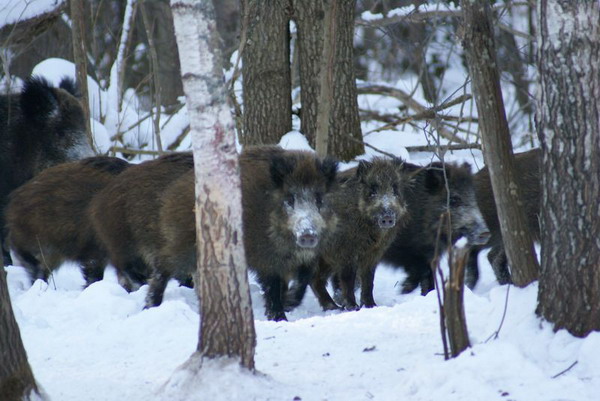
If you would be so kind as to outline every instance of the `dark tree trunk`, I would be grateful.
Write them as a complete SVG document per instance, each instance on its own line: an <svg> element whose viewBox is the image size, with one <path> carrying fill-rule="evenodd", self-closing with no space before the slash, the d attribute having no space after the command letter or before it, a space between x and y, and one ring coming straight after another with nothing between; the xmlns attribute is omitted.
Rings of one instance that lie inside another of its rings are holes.
<svg viewBox="0 0 600 401"><path fill-rule="evenodd" d="M142 6L144 9L146 18L142 13L144 25L148 24L150 26L145 26L148 44L154 47L157 55L156 62L152 62L152 50L148 49L147 54L151 59L149 63L151 70L155 69L154 73L155 79L159 81L154 83L154 94L160 93L160 103L164 106L170 106L178 103L178 97L183 95L183 87L181 81L179 58L173 23L173 18L168 0L144 0Z"/></svg>
<svg viewBox="0 0 600 401"><path fill-rule="evenodd" d="M223 58L224 68L229 69L231 65L230 59L233 52L239 48L239 42L240 10L241 6L239 0L220 0L216 1L213 1L217 20L217 28L223 41Z"/></svg>
<svg viewBox="0 0 600 401"><path fill-rule="evenodd" d="M470 346L464 308L464 277L465 269L469 255L469 248L458 248L452 255L452 260L450 264L449 278L444 291L444 310L451 353L452 357L456 357L463 351Z"/></svg>
<svg viewBox="0 0 600 401"><path fill-rule="evenodd" d="M284 134L291 130L291 81L289 19L290 6L288 0L243 0L243 10L248 20L247 37L242 56L243 91L244 103L242 144L276 144Z"/></svg>
<svg viewBox="0 0 600 401"><path fill-rule="evenodd" d="M186 95L193 144L196 180L196 199L197 273L195 280L196 290L200 299L201 317L198 350L201 359L192 358L191 361L229 357L250 370L254 369L255 332L242 238L241 209L241 188L233 122L233 118L227 102L227 91L224 84L220 43L215 21L214 9L210 0L202 0L192 4L186 1L177 1L172 3L175 25L181 60L183 84Z"/></svg>
<svg viewBox="0 0 600 401"><path fill-rule="evenodd" d="M334 0L335 12L334 32L335 42L333 54L324 56L330 58L333 69L330 74L333 78L332 104L330 104L328 153L344 160L349 160L364 152L357 100L356 80L354 70L353 47L355 0ZM301 131L308 139L311 146L315 146L319 105L321 64L323 59L323 47L325 7L330 7L330 1L312 0L294 0L295 19L297 23L300 66L301 98L302 103L301 116Z"/></svg>
<svg viewBox="0 0 600 401"><path fill-rule="evenodd" d="M18 326L14 316L8 290L6 278L6 272L4 268L0 268L0 397L4 401L19 401L28 400L30 396L36 395L40 396L32 371L27 360L27 356L25 351Z"/></svg>
<svg viewBox="0 0 600 401"><path fill-rule="evenodd" d="M599 2L542 0L538 4L538 67L540 83L538 102L538 133L542 146L542 204L541 208L542 260L537 313L554 324L555 330L565 328L575 336L585 336L591 331L600 329L600 185L600 45L600 6Z"/></svg>
<svg viewBox="0 0 600 401"><path fill-rule="evenodd" d="M90 123L90 118L89 99L87 81L87 55L85 37L85 26L84 7L83 0L70 0L71 7L72 33L73 50L74 62L76 66L77 83L81 94L81 100L88 139L92 149L96 149L93 139Z"/></svg>
<svg viewBox="0 0 600 401"><path fill-rule="evenodd" d="M461 3L463 9L464 25L463 46L466 52L479 118L479 124L482 134L483 156L489 169L504 245L511 268L511 276L515 286L526 286L537 278L539 268L534 249L532 237L525 216L513 165L513 151L502 96L497 65L490 6L488 2L465 1Z"/></svg>

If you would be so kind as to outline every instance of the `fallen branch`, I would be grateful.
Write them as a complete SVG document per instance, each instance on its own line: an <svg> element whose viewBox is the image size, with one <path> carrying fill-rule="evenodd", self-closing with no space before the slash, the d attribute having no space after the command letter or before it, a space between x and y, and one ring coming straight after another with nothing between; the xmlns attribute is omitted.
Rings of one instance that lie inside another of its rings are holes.
<svg viewBox="0 0 600 401"><path fill-rule="evenodd" d="M414 11L408 12L404 15L399 15L391 17L386 17L370 20L366 20L359 18L355 20L355 24L358 25L373 27L383 27L402 22L421 22L432 19L449 18L462 18L462 9L449 9L441 10L421 11L416 7ZM509 4L500 4L492 7L492 11L502 11L509 7L529 6L533 5L529 2L525 1L523 2L513 2Z"/></svg>
<svg viewBox="0 0 600 401"><path fill-rule="evenodd" d="M462 144L460 145L434 145L412 146L406 146L407 151L412 152L435 152L441 150L444 152L447 151L461 150L470 149L476 149L481 150L481 144Z"/></svg>
<svg viewBox="0 0 600 401"><path fill-rule="evenodd" d="M125 147L113 146L109 148L109 152L117 153L117 152L121 153L137 155L150 155L157 156L169 153L172 153L170 152L163 152L159 153L158 151L152 150L130 149Z"/></svg>
<svg viewBox="0 0 600 401"><path fill-rule="evenodd" d="M439 120L440 116L437 114L439 107L450 107L448 106L441 105L434 108L427 108L415 100L407 93L400 89L381 85L369 85L358 87L357 90L358 94L370 94L385 95L397 98L408 107L417 112L418 114L426 116L432 113L430 118L424 117L423 119L431 122L432 125L441 136L451 141L463 144L467 142L459 138L444 127ZM462 95L463 101L465 101L468 95Z"/></svg>

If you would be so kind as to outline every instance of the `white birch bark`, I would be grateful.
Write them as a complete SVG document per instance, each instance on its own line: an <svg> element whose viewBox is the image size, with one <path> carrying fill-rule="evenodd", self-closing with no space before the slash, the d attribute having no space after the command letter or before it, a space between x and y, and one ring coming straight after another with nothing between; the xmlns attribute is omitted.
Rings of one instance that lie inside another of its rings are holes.
<svg viewBox="0 0 600 401"><path fill-rule="evenodd" d="M242 238L241 215L241 188L232 114L227 104L227 94L222 69L220 43L217 31L212 2L208 0L172 0L171 4L181 63L181 71L191 127L196 176L196 212L198 272L196 288L201 301L201 318L198 351L203 358L196 359L227 357L233 358L249 369L254 369L255 335Z"/></svg>

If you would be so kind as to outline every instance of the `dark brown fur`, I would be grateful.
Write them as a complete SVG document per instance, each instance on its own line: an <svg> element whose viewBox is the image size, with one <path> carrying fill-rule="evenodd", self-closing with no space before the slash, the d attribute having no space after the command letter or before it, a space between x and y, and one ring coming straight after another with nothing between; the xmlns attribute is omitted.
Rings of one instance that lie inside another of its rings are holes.
<svg viewBox="0 0 600 401"><path fill-rule="evenodd" d="M169 279L175 278L181 283L191 286L192 282L191 278L196 268L196 233L194 207L195 203L194 170L189 170L166 188L161 197L161 205L159 215L159 226L161 239L157 255L155 259L154 270L150 284L147 301L147 306L157 306L162 302L163 294Z"/></svg>
<svg viewBox="0 0 600 401"><path fill-rule="evenodd" d="M435 254L441 215L449 209L451 216L451 238L447 237L446 230L442 230L437 246L438 252L443 252L449 244L465 235L471 244L486 242L490 235L476 204L472 176L469 165L463 165L434 163L425 168L408 164L405 168L414 170L412 182L404 188L408 212L405 222L392 244L385 253L382 261L395 266L403 266L408 274L402 288L403 293L412 292L420 283L423 296L434 288L431 266ZM450 191L448 195L446 184Z"/></svg>
<svg viewBox="0 0 600 401"><path fill-rule="evenodd" d="M304 290L311 279L316 266L319 247L322 239L335 224L336 220L328 203L327 194L335 179L337 163L327 159L321 161L310 152L284 151L279 147L266 146L246 148L240 158L242 189L244 244L249 268L256 273L259 282L264 292L266 312L267 317L272 320L285 320L284 305L290 279L296 279ZM298 246L299 239L290 225L289 213L294 207L289 206L296 199L296 204L312 205L313 211L319 210L312 215L317 225L315 233L319 242L315 247L310 248Z"/></svg>
<svg viewBox="0 0 600 401"><path fill-rule="evenodd" d="M87 208L93 196L101 190L119 174L128 167L128 163L120 159L103 156L84 159L78 162L65 163L46 169L12 193L6 211L7 228L9 232L8 243L21 262L27 269L32 280L40 278L46 281L50 272L55 270L65 261L75 261L81 265L87 285L102 279L107 259L105 250L96 237L87 213Z"/></svg>
<svg viewBox="0 0 600 401"><path fill-rule="evenodd" d="M108 251L110 261L118 271L124 287L130 290L134 284L144 284L151 273L150 269L156 264L161 238L158 226L161 196L167 186L173 182L183 174L193 169L193 158L191 153L178 153L168 155L132 166L117 178L94 198L90 206L91 219L98 236Z"/></svg>
<svg viewBox="0 0 600 401"><path fill-rule="evenodd" d="M485 167L475 174L474 180L477 202L491 234L491 238L485 246L473 247L470 254L465 282L470 288L474 288L479 278L478 255L479 251L486 248L491 248L488 257L497 279L500 284L512 283L508 269L508 263L504 249L501 232L488 169ZM515 167L528 225L535 240L539 242L540 234L540 228L539 223L541 182L540 177L541 152L538 148L523 153L515 154Z"/></svg>
<svg viewBox="0 0 600 401"><path fill-rule="evenodd" d="M360 162L359 167L340 174L339 185L332 195L332 204L339 221L337 228L326 238L317 273L311 285L322 307L326 310L338 307L326 291L326 284L329 277L335 275L337 279L334 284L339 283L339 296L335 298L345 309L352 310L358 309L354 293L357 274L361 282L361 305L372 307L376 305L373 298L373 280L376 267L383 254L395 237L405 215L406 207L402 194L407 178L404 174L402 162L375 158L372 162ZM386 224L382 225L382 218Z"/></svg>
<svg viewBox="0 0 600 401"><path fill-rule="evenodd" d="M87 140L81 103L74 93L68 93L75 85L66 78L61 83L61 88L53 88L44 78L32 77L26 81L23 91L17 95L0 96L0 242L3 248L4 265L10 264L10 257L4 246L4 215L3 210L8 201L8 194L47 167L93 155L93 151Z"/></svg>

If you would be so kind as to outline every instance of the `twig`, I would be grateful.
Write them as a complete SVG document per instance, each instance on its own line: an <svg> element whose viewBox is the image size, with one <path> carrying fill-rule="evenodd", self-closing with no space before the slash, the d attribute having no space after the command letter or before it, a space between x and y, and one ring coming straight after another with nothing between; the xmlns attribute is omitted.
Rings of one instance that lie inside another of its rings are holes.
<svg viewBox="0 0 600 401"><path fill-rule="evenodd" d="M190 130L190 125L188 124L182 131L171 145L168 146L168 150L171 151L175 151L179 146L185 137L189 134Z"/></svg>
<svg viewBox="0 0 600 401"><path fill-rule="evenodd" d="M170 153L172 152L165 152L159 153L158 151L152 150L130 149L125 147L113 146L109 148L109 152L113 152L115 153L117 152L138 155L150 155L157 156L163 154Z"/></svg>
<svg viewBox="0 0 600 401"><path fill-rule="evenodd" d="M363 144L363 145L372 149L379 153L395 159L398 159L399 157L388 152L382 150L363 141L361 141L357 139L350 136L346 138L349 139L354 142Z"/></svg>
<svg viewBox="0 0 600 401"><path fill-rule="evenodd" d="M554 379L562 375L567 372L571 369L576 365L577 365L578 361L576 359L576 361L572 363L569 367L555 375L550 378Z"/></svg>
<svg viewBox="0 0 600 401"><path fill-rule="evenodd" d="M440 327L443 347L444 349L444 359L447 360L450 358L445 320L445 310L442 300L445 296L441 293L444 291L444 281L443 273L439 267L440 259L439 246L441 234L447 212L440 215L440 223L438 227L436 239L436 244L434 253L434 257L431 263L430 267L436 291L439 309L440 311ZM437 277L438 272L439 273L442 284L438 284Z"/></svg>
<svg viewBox="0 0 600 401"><path fill-rule="evenodd" d="M434 145L412 146L406 146L407 151L412 152L433 152L441 150L444 152L447 151L461 150L470 149L481 149L481 145L477 144L464 144L460 145Z"/></svg>
<svg viewBox="0 0 600 401"><path fill-rule="evenodd" d="M496 340L499 336L499 332L503 326L507 312L509 295L510 285L507 285L506 297L505 298L503 314L498 328L492 335L485 340L485 343L492 339Z"/></svg>
<svg viewBox="0 0 600 401"><path fill-rule="evenodd" d="M407 93L400 89L381 85L370 85L366 86L357 87L357 94L379 94L391 96L397 98L410 108L421 114L429 113L430 110L415 100ZM451 141L464 144L465 141L457 137L444 128L437 120L435 112L434 111L433 118L424 118L425 120L430 121L432 125L441 136ZM437 107L442 107L441 105Z"/></svg>

